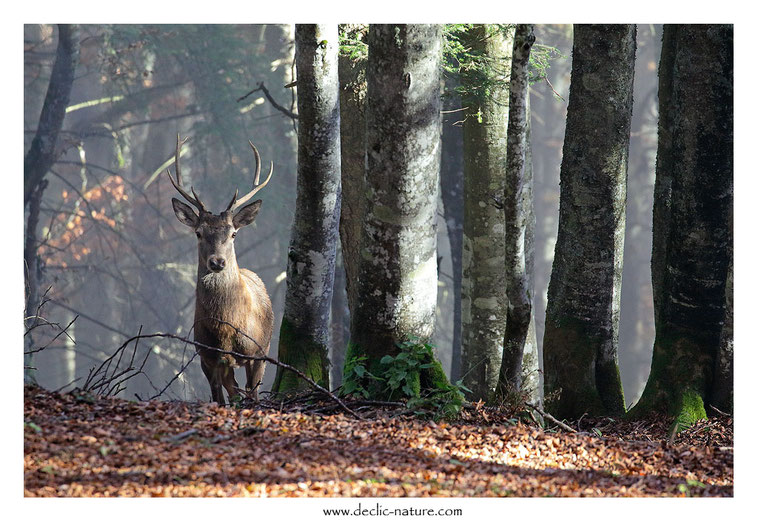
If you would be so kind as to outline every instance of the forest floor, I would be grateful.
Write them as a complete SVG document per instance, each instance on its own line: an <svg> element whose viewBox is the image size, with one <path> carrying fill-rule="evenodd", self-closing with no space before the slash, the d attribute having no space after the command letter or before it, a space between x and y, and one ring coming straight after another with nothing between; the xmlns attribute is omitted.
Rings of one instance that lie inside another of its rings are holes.
<svg viewBox="0 0 758 522"><path fill-rule="evenodd" d="M334 410L329 414L298 411L298 404L281 410L259 404L248 409L223 408L214 404L152 401L136 402L71 393L61 394L26 386L24 396L24 496L194 496L320 497L487 496L733 496L733 433L731 417L725 415L700 422L671 438L666 421L625 422L597 419L572 424L580 433L556 431L499 418L497 412L483 408L467 411L463 419L455 422L417 420L394 409L362 408L363 421Z"/></svg>

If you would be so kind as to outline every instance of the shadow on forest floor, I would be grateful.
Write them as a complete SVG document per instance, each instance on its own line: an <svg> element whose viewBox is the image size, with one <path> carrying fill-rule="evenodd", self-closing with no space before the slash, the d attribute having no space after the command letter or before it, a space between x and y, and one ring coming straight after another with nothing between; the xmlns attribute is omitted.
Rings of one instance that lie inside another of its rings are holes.
<svg viewBox="0 0 758 522"><path fill-rule="evenodd" d="M266 410L221 408L213 404L126 401L118 399L77 398L74 394L56 394L37 388L25 387L24 496L564 496L731 496L733 492L733 453L730 446L681 444L665 441L623 440L621 423L612 436L599 437L586 434L551 433L526 425L485 425L422 421L379 414L371 420L356 420L342 414L325 416Z"/></svg>

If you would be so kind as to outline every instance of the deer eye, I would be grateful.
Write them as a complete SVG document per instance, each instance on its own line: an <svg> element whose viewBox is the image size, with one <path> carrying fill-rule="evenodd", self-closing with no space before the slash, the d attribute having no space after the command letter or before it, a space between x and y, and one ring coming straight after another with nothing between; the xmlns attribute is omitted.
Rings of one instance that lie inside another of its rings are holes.
<svg viewBox="0 0 758 522"><path fill-rule="evenodd" d="M236 237L237 233L237 231L235 231L231 234L231 238L234 239Z"/></svg>
<svg viewBox="0 0 758 522"><path fill-rule="evenodd" d="M196 235L199 239L201 236L201 234L199 230L197 232L196 230Z"/></svg>

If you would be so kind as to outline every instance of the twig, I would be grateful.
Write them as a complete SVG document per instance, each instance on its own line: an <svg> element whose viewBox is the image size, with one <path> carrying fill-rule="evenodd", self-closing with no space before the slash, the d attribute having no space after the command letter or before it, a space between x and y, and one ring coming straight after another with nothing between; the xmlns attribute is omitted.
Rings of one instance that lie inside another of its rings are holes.
<svg viewBox="0 0 758 522"><path fill-rule="evenodd" d="M720 410L714 406L712 405L710 405L708 406L718 414L722 415L723 416L730 417L732 416Z"/></svg>
<svg viewBox="0 0 758 522"><path fill-rule="evenodd" d="M546 82L553 92L560 100L565 102L565 99L557 92L552 84L549 80L547 76L545 74L544 78Z"/></svg>
<svg viewBox="0 0 758 522"><path fill-rule="evenodd" d="M200 348L218 353L235 356L233 357L246 360L258 360L270 363L295 373L296 375L314 388L334 401L346 412L356 418L362 420L361 416L351 409L341 400L335 395L328 390L318 384L299 370L285 363L264 355L252 356L232 351L227 351L176 335L167 333L155 333L153 334L140 334L127 339L117 351L124 350L122 349L134 340L148 338L166 338L179 340L193 345ZM225 324L233 328L240 334L254 342L260 348L262 348L257 341L226 321L215 319L220 323ZM106 363L106 359L95 372L96 375ZM91 382L92 370L85 386ZM112 360L117 354L115 353L107 359ZM93 388L100 385L98 382Z"/></svg>
<svg viewBox="0 0 758 522"><path fill-rule="evenodd" d="M245 99L254 93L258 91L262 91L265 96L274 108L278 110L293 120L297 120L299 118L298 114L291 111L277 103L268 90L265 86L263 82L258 83L258 87L252 90L243 96L237 99L237 103Z"/></svg>
<svg viewBox="0 0 758 522"><path fill-rule="evenodd" d="M525 403L525 405L531 408L541 415L560 427L567 431L573 433L577 433L577 430L558 420L556 418L533 405L529 403Z"/></svg>
<svg viewBox="0 0 758 522"><path fill-rule="evenodd" d="M156 394L150 397L148 400L152 400L157 398L161 396L170 386L175 380L179 378L189 366L198 354L199 353L195 352L188 362L180 368L180 369L174 376L174 377L167 382L163 389L162 389Z"/></svg>
<svg viewBox="0 0 758 522"><path fill-rule="evenodd" d="M176 435L169 437L163 439L164 442L178 442L191 436L198 433L197 429L192 428Z"/></svg>

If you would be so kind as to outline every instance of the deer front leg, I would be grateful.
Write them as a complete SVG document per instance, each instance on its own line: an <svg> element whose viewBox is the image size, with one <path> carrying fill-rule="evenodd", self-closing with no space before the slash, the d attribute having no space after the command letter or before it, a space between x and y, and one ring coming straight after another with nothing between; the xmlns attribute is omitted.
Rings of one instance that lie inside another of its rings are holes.
<svg viewBox="0 0 758 522"><path fill-rule="evenodd" d="M234 397L239 397L238 388L234 373L234 368L227 365L219 365L218 370L220 380L228 395L230 404L233 404Z"/></svg>
<svg viewBox="0 0 758 522"><path fill-rule="evenodd" d="M265 361L248 361L245 366L246 374L246 390L250 396L254 401L258 401L258 390L262 382L265 366Z"/></svg>
<svg viewBox="0 0 758 522"><path fill-rule="evenodd" d="M225 404L220 381L218 378L217 371L218 366L214 362L212 363L201 357L201 368L208 381L211 391L212 400L222 406Z"/></svg>

